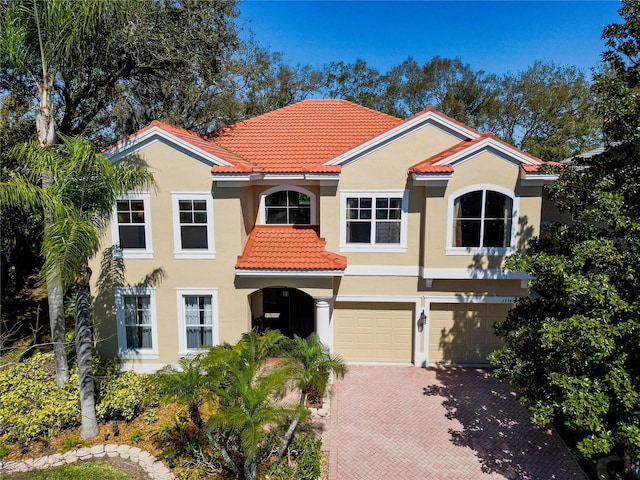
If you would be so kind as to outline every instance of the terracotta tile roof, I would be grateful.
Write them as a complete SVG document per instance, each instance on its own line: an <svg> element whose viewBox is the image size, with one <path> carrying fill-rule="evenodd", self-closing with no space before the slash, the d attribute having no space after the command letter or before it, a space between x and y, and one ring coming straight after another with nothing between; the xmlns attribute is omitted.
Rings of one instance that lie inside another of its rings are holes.
<svg viewBox="0 0 640 480"><path fill-rule="evenodd" d="M355 104L344 100L318 100L314 99L300 102L259 116L209 134L206 138L217 145L233 152L246 161L255 166L256 171L271 172L331 172L340 171L333 167L322 166L323 163L401 124L403 120ZM222 168L214 167L213 172L223 172Z"/></svg>
<svg viewBox="0 0 640 480"><path fill-rule="evenodd" d="M457 153L461 152L486 139L490 138L494 141L502 144L526 156L535 162L535 165L523 164L520 166L527 172L534 172L538 170L540 166L546 163L555 165L555 162L544 162L540 159L498 138L492 133L482 133L478 138L471 140L464 140L441 152L409 168L409 173L442 173L453 172L453 167L450 165L433 165Z"/></svg>
<svg viewBox="0 0 640 480"><path fill-rule="evenodd" d="M149 130L157 127L174 136L189 143L205 152L213 155L223 160L236 165L240 168L249 164L244 159L220 145L211 142L205 139L203 135L156 120L154 120L147 126L110 146L103 151L105 152L134 139L136 136L140 136Z"/></svg>
<svg viewBox="0 0 640 480"><path fill-rule="evenodd" d="M439 111L432 105L428 105L421 111L405 119L404 122L407 122L418 116L425 114L423 113L431 112L444 119L445 119L479 135L482 135L482 133L474 128L443 113Z"/></svg>
<svg viewBox="0 0 640 480"><path fill-rule="evenodd" d="M446 173L453 172L453 167L450 165L433 165L436 163L448 157L466 149L488 137L484 134L473 140L464 140L441 152L409 168L409 173Z"/></svg>
<svg viewBox="0 0 640 480"><path fill-rule="evenodd" d="M266 270L290 270L294 271L315 270L344 270L347 265L346 257L325 250L326 243L324 239L319 237L315 226L285 225L256 225L250 235L242 255L237 258L236 269Z"/></svg>

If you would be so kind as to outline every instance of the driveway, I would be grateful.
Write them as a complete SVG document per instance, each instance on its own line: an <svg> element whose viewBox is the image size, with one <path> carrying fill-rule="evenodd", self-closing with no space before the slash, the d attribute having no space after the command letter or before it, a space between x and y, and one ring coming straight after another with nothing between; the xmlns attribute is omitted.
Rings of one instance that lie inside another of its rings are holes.
<svg viewBox="0 0 640 480"><path fill-rule="evenodd" d="M359 366L351 366L345 379L336 381L330 407L330 416L321 423L324 450L329 451L329 480L386 480L449 479L454 480L497 479L530 480L568 479L585 479L584 475L555 431L534 427L530 422L528 412L516 402L514 390L492 378L489 370L452 368L420 368L405 366Z"/></svg>

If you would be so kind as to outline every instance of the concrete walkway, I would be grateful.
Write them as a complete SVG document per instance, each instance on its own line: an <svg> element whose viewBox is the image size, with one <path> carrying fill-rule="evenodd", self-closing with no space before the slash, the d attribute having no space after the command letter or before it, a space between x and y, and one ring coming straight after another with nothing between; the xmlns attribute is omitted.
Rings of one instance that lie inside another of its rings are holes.
<svg viewBox="0 0 640 480"><path fill-rule="evenodd" d="M514 390L492 378L489 371L478 369L440 368L427 369L405 366L351 366L345 379L336 381L328 418L320 422L324 449L329 451L329 480L385 480L449 479L454 480L499 479L525 480L584 479L583 473L555 431L533 427L529 419L529 413L516 402Z"/></svg>

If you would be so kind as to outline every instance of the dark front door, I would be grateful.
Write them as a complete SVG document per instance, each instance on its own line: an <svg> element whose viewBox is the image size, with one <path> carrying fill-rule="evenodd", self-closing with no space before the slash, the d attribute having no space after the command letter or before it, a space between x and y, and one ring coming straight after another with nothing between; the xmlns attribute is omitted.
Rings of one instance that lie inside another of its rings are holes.
<svg viewBox="0 0 640 480"><path fill-rule="evenodd" d="M314 332L314 302L312 297L299 290L291 288L278 288L267 288L263 289L263 318L261 319L261 327L267 330L279 330L282 334L291 338L295 335L305 338Z"/></svg>

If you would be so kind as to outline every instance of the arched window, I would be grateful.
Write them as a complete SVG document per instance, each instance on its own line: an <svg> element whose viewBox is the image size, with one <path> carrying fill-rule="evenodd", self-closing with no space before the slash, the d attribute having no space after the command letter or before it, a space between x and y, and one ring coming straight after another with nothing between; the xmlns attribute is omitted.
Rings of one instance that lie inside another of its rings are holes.
<svg viewBox="0 0 640 480"><path fill-rule="evenodd" d="M312 201L311 196L303 192L291 190L280 190L267 195L264 199L265 224L311 224L311 205Z"/></svg>
<svg viewBox="0 0 640 480"><path fill-rule="evenodd" d="M453 230L452 235L453 247L510 247L512 235L513 199L502 193L486 189L468 192L456 198L453 205Z"/></svg>

